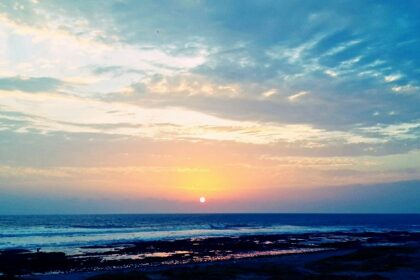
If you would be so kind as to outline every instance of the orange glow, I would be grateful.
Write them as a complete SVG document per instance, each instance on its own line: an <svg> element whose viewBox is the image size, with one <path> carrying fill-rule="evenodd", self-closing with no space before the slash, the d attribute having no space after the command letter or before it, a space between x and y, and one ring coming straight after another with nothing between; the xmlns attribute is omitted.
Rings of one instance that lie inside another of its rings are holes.
<svg viewBox="0 0 420 280"><path fill-rule="evenodd" d="M228 179L225 175L218 172L212 169L208 168L179 168L175 180L175 184L179 190L181 190L188 199L206 194L208 196L217 196L224 190L228 189Z"/></svg>

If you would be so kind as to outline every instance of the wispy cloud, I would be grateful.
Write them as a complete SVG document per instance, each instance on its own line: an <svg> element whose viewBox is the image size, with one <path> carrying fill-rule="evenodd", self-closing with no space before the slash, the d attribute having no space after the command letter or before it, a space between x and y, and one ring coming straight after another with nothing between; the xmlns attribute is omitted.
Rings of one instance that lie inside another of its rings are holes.
<svg viewBox="0 0 420 280"><path fill-rule="evenodd" d="M293 102L297 101L303 97L309 94L310 93L306 91L303 91L299 92L288 97L288 100Z"/></svg>
<svg viewBox="0 0 420 280"><path fill-rule="evenodd" d="M5 110L24 114L29 112L34 118L26 126L26 130L36 130L44 132L52 131L98 133L167 139L173 138L182 139L201 139L261 144L275 143L280 141L295 142L312 142L324 146L323 142L337 141L345 143L373 143L382 142L382 139L370 138L346 132L321 130L314 128L309 125L279 124L245 121L239 121L217 117L194 111L176 108L144 108L133 105L116 102L112 103L87 99L71 96L41 93L34 95L21 92L5 92L0 95L0 104Z"/></svg>
<svg viewBox="0 0 420 280"><path fill-rule="evenodd" d="M15 76L17 77L0 78L0 90L18 91L35 92L55 91L60 87L66 85L66 82L57 79L46 77L23 77Z"/></svg>

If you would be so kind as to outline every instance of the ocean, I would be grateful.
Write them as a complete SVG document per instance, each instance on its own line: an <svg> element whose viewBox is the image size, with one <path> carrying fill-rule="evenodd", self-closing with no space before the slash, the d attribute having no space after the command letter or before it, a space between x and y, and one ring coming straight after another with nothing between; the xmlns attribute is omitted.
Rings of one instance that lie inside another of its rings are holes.
<svg viewBox="0 0 420 280"><path fill-rule="evenodd" d="M17 248L33 250L40 248L44 251L61 251L69 254L78 252L82 247L87 246L105 245L144 240L166 240L188 238L200 238L220 236L262 235L288 233L333 232L343 231L360 232L411 231L420 232L420 215L416 214L408 215L374 214L136 214L126 215L39 215L17 216L0 216L0 249L6 249Z"/></svg>

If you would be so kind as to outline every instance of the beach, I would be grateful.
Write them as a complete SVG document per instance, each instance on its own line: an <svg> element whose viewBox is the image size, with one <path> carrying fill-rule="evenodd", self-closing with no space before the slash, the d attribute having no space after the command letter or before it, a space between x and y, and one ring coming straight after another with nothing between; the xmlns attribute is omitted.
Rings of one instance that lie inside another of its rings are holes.
<svg viewBox="0 0 420 280"><path fill-rule="evenodd" d="M77 279L246 279L418 279L420 275L420 232L391 231L389 232L335 232L257 235L230 237L187 238L189 239L144 241L89 247L90 251L83 254L67 255L61 252L35 252L27 250L3 250L0 255L0 268L4 279L13 279L13 276L21 276L26 279L64 280Z"/></svg>

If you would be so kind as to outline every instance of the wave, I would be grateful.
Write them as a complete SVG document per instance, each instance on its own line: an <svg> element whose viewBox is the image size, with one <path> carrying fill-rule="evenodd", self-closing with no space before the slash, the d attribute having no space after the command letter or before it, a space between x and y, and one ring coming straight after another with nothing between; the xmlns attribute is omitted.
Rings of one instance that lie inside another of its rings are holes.
<svg viewBox="0 0 420 280"><path fill-rule="evenodd" d="M333 232L346 230L357 231L381 231L389 229L398 229L419 230L420 216L411 216L405 220L398 217L391 221L392 216L383 217L382 220L378 220L378 216L318 215L277 215L273 214L255 215L251 214L225 215L116 215L106 216L102 215L80 216L48 216L26 217L0 217L0 249L13 247L28 248L40 247L44 250L51 249L67 250L69 248L78 248L91 245L106 245L114 243L132 242L146 240L166 240L188 238L202 238L220 236L232 236L322 232ZM361 219L366 219L362 223Z"/></svg>
<svg viewBox="0 0 420 280"><path fill-rule="evenodd" d="M215 229L217 230L224 229L247 228L261 228L254 225L244 224L226 224L218 225L210 224L209 227L211 229Z"/></svg>
<svg viewBox="0 0 420 280"><path fill-rule="evenodd" d="M17 230L9 229L7 233L1 233L0 238L15 237L38 237L43 236L47 237L62 236L80 236L102 234L106 234L125 233L147 231L151 229L146 229L142 230L137 228L98 228L97 230L93 230L95 228L91 228L92 230L74 230L70 228L50 228L44 229L34 228L36 229Z"/></svg>
<svg viewBox="0 0 420 280"><path fill-rule="evenodd" d="M48 250L58 250L69 249L77 247L79 248L90 245L105 245L132 242L144 240L171 240L189 238L202 238L226 236L238 236L258 234L300 233L306 232L333 231L338 231L338 228L320 228L296 226L280 226L253 228L237 224L230 224L228 228L218 229L205 228L197 229L167 230L155 231L139 231L133 230L122 232L108 231L104 231L88 234L68 234L62 233L57 235L45 234L38 234L35 236L29 236L25 237L19 236L2 238L2 243L7 245L0 246L0 248L9 248L11 243L15 247L32 249L39 247Z"/></svg>
<svg viewBox="0 0 420 280"><path fill-rule="evenodd" d="M78 228L95 229L110 229L127 228L127 226L121 225L72 225L69 227L74 228Z"/></svg>
<svg viewBox="0 0 420 280"><path fill-rule="evenodd" d="M68 236L94 235L101 234L135 233L146 232L159 232L174 231L197 230L217 230L240 229L252 229L263 228L254 225L244 224L207 224L203 225L196 225L172 226L153 226L131 227L119 225L72 225L68 227L38 227L26 228L25 230L12 228L9 228L6 233L0 233L0 238L15 237L34 237L43 236L47 237Z"/></svg>

